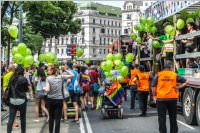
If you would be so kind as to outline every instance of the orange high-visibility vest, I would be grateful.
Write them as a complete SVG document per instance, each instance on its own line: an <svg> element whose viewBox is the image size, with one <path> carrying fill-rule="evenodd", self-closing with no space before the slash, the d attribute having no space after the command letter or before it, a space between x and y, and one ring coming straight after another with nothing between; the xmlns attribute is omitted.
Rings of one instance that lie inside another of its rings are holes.
<svg viewBox="0 0 200 133"><path fill-rule="evenodd" d="M179 93L175 88L177 83L176 78L177 78L177 74L172 71L169 71L165 70L158 73L158 81L156 89L156 97L159 99L177 99L179 97Z"/></svg>
<svg viewBox="0 0 200 133"><path fill-rule="evenodd" d="M138 90L141 91L149 91L150 87L149 86L149 81L150 77L149 73L141 72L143 73L139 73L138 76Z"/></svg>
<svg viewBox="0 0 200 133"><path fill-rule="evenodd" d="M125 76L122 82L123 83L128 83L128 78L129 77Z"/></svg>
<svg viewBox="0 0 200 133"><path fill-rule="evenodd" d="M140 73L140 70L135 68L136 69L131 70L131 76L129 81L129 85L136 85L134 81L135 76Z"/></svg>

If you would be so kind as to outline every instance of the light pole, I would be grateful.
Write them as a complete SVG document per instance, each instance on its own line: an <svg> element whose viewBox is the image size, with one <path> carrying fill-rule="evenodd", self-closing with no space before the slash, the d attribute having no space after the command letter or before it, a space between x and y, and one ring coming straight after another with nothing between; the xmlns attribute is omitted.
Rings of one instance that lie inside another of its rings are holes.
<svg viewBox="0 0 200 133"><path fill-rule="evenodd" d="M23 7L23 2L21 2L19 12L19 35L18 36L19 42L22 42L22 37L23 33L22 29L23 23L23 10L22 5Z"/></svg>

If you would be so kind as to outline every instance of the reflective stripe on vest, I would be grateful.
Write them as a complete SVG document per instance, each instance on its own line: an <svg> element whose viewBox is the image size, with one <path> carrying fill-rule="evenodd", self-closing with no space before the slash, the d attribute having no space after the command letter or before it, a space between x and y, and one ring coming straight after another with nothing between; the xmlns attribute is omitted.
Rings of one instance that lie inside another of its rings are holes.
<svg viewBox="0 0 200 133"><path fill-rule="evenodd" d="M167 71L165 70L158 73L158 82L156 90L156 97L159 99L163 99L178 98L179 94L180 93L176 90L175 89L176 85L177 81L176 83L177 74L171 71Z"/></svg>
<svg viewBox="0 0 200 133"><path fill-rule="evenodd" d="M138 90L141 91L149 91L149 87L150 89L149 85L149 81L150 75L147 73L139 73L138 76L139 79L137 80L139 81L138 84Z"/></svg>
<svg viewBox="0 0 200 133"><path fill-rule="evenodd" d="M140 70L135 68L136 69L131 70L131 76L129 81L129 85L136 85L134 81L135 76L140 73Z"/></svg>

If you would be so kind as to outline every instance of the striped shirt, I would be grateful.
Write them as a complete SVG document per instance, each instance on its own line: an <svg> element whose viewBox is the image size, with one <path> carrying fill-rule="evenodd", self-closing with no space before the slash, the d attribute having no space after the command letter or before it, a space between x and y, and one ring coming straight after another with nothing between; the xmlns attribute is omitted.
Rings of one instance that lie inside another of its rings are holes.
<svg viewBox="0 0 200 133"><path fill-rule="evenodd" d="M47 78L47 79L49 83L50 87L50 91L48 93L48 98L53 99L63 99L62 84L63 83L62 78L61 76L56 76L58 77L54 76L50 76L48 77Z"/></svg>

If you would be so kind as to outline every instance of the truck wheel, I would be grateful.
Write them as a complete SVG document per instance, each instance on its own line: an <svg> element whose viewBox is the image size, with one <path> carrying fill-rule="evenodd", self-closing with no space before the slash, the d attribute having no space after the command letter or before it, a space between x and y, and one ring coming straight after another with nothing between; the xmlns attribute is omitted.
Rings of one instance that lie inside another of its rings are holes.
<svg viewBox="0 0 200 133"><path fill-rule="evenodd" d="M183 114L186 121L186 123L191 124L196 124L195 107L193 104L194 100L193 102L193 98L194 94L192 89L190 88L186 88L184 92L183 99Z"/></svg>
<svg viewBox="0 0 200 133"><path fill-rule="evenodd" d="M197 97L196 104L196 116L198 125L200 126L200 92L199 92Z"/></svg>

